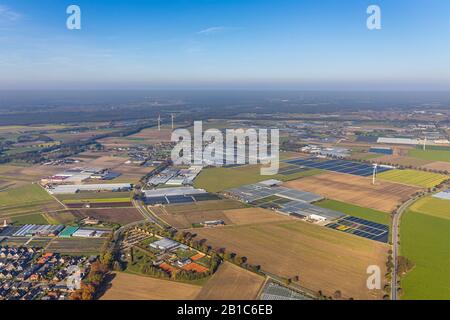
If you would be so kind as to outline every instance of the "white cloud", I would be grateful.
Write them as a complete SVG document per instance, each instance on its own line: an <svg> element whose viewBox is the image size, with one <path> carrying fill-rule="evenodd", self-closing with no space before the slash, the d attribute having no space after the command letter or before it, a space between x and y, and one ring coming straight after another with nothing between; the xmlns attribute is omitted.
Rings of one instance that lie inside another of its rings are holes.
<svg viewBox="0 0 450 320"><path fill-rule="evenodd" d="M238 28L234 28L222 26L213 26L215 27L210 27L197 32L199 34L206 35L210 35L224 32L226 31L235 30Z"/></svg>
<svg viewBox="0 0 450 320"><path fill-rule="evenodd" d="M3 5L0 5L0 22L4 22L7 21L12 22L18 20L21 16L21 14L17 12L16 12L8 7Z"/></svg>

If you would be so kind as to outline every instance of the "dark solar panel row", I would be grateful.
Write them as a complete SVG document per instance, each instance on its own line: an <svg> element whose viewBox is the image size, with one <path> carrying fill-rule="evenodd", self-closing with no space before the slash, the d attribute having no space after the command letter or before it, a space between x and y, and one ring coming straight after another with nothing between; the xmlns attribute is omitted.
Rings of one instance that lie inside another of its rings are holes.
<svg viewBox="0 0 450 320"><path fill-rule="evenodd" d="M327 227L343 232L352 234L372 240L388 243L389 227L386 225L380 224L363 219L351 216L347 216L337 221L327 225ZM345 226L349 229L343 230L337 229L341 226Z"/></svg>
<svg viewBox="0 0 450 320"><path fill-rule="evenodd" d="M352 221L357 223L369 226L380 229L385 230L389 230L389 226L381 224L363 219L351 216L348 216L342 219L343 220Z"/></svg>
<svg viewBox="0 0 450 320"><path fill-rule="evenodd" d="M164 196L158 197L154 197L146 198L143 202L147 205L155 205L160 204L164 205L168 204L187 203L198 201L216 200L221 199L216 195L208 193L203 193L205 194L184 195L180 195L163 197Z"/></svg>
<svg viewBox="0 0 450 320"><path fill-rule="evenodd" d="M313 168L326 170L356 175L363 176L368 176L372 175L373 171L373 167L370 165L354 162L343 160L328 160L324 161L307 159L296 159L287 161L287 163L291 164L304 166ZM379 167L377 169L378 173L384 172L390 170L389 168Z"/></svg>

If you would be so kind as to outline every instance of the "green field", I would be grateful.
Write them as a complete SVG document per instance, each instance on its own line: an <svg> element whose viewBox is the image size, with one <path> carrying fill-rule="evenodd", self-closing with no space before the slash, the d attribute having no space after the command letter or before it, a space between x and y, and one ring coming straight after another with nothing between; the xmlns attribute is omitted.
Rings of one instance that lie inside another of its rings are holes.
<svg viewBox="0 0 450 320"><path fill-rule="evenodd" d="M333 200L324 200L314 204L316 205L325 208L342 212L348 215L371 221L390 226L391 224L391 218L389 214L384 212L379 211L354 205L346 203Z"/></svg>
<svg viewBox="0 0 450 320"><path fill-rule="evenodd" d="M439 218L450 220L450 200L445 200L431 197L427 197L418 201L411 206L411 210L416 212L421 213Z"/></svg>
<svg viewBox="0 0 450 320"><path fill-rule="evenodd" d="M443 181L449 179L450 177L445 175L428 172L406 169L408 170L392 170L378 174L378 178L389 181L411 185L418 186L426 188L430 188L434 187L439 184Z"/></svg>
<svg viewBox="0 0 450 320"><path fill-rule="evenodd" d="M130 202L130 197L126 197L128 198L110 198L102 199L98 198L88 199L90 198L75 200L64 200L63 203L67 204L84 203L82 202L95 203L115 203L126 202Z"/></svg>
<svg viewBox="0 0 450 320"><path fill-rule="evenodd" d="M415 263L415 267L402 280L403 295L401 299L448 299L450 291L450 252L449 248L450 238L450 220L430 216L412 211L407 211L402 218L400 233L401 239L401 255L406 257Z"/></svg>
<svg viewBox="0 0 450 320"><path fill-rule="evenodd" d="M24 186L7 190L0 193L0 216L15 215L19 215L27 213L38 213L44 208L60 208L60 204L55 201L48 193L39 186L34 184Z"/></svg>
<svg viewBox="0 0 450 320"><path fill-rule="evenodd" d="M265 176L260 174L260 165L247 165L245 166L229 168L220 167L204 169L197 178L194 183L195 187L204 189L210 192L217 192L229 189L270 179L275 179L283 181L286 181L314 175L321 173L323 171L314 169L287 175L283 175L279 174L270 176Z"/></svg>
<svg viewBox="0 0 450 320"><path fill-rule="evenodd" d="M63 194L55 196L61 201L68 200L74 200L95 199L101 199L122 198L126 198L130 199L131 193L129 192L77 192L79 193L71 194Z"/></svg>
<svg viewBox="0 0 450 320"><path fill-rule="evenodd" d="M48 224L48 221L46 220L42 214L29 214L31 215L16 216L11 219L13 224L19 225L28 224Z"/></svg>
<svg viewBox="0 0 450 320"><path fill-rule="evenodd" d="M427 150L415 149L413 149L408 152L408 156L426 160L437 161L450 162L450 150L431 149Z"/></svg>

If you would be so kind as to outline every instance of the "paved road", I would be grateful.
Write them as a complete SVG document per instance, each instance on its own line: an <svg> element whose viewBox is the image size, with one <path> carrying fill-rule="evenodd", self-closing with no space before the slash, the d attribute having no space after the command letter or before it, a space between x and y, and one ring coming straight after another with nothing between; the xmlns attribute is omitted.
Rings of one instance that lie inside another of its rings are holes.
<svg viewBox="0 0 450 320"><path fill-rule="evenodd" d="M392 273L391 288L391 300L398 300L398 267L399 245L399 231L401 218L404 212L415 202L419 199L423 197L423 196L411 199L401 205L397 212L393 217L392 237L393 255L393 263L394 265ZM427 193L424 197L429 194Z"/></svg>

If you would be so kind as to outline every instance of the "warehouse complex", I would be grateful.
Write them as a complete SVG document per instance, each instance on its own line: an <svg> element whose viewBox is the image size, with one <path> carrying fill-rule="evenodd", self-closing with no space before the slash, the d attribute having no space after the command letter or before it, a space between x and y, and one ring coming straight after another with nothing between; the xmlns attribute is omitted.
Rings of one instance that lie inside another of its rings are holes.
<svg viewBox="0 0 450 320"><path fill-rule="evenodd" d="M310 220L316 222L320 222L331 221L339 218L345 216L345 214L337 211L319 207L311 203L325 199L320 195L300 190L296 190L280 186L281 181L273 180L268 180L258 183L244 186L226 191L226 193L229 197L264 208L275 210L280 213Z"/></svg>

